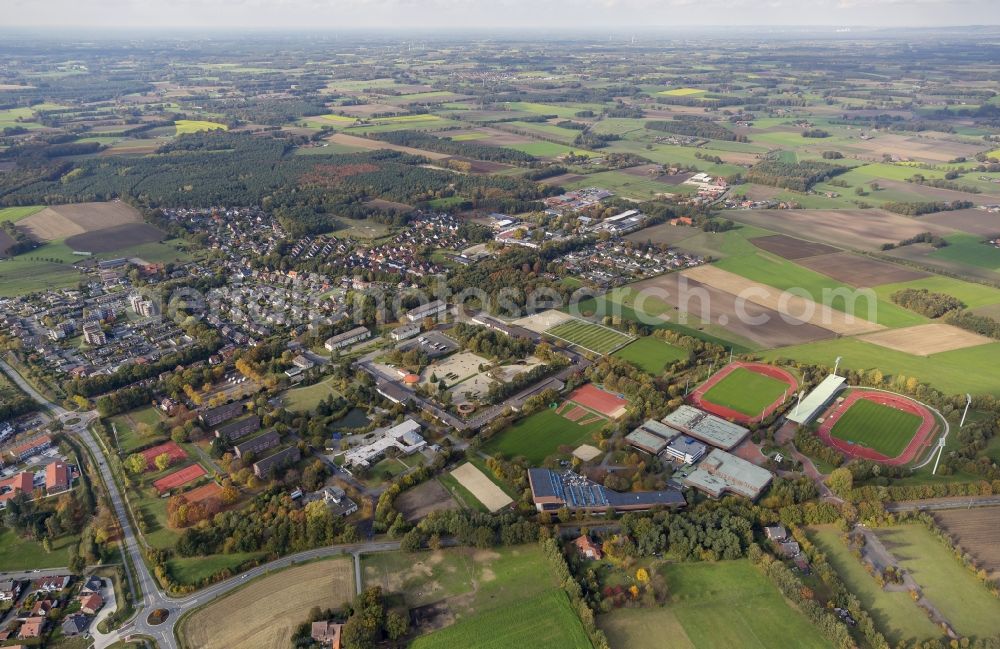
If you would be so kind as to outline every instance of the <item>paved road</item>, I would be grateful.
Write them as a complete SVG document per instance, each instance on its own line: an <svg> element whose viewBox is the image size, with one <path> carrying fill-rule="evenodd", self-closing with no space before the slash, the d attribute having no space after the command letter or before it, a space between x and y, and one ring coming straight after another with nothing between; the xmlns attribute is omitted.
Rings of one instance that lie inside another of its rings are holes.
<svg viewBox="0 0 1000 649"><path fill-rule="evenodd" d="M1000 506L1000 496L973 496L967 497L944 498L915 501L903 501L886 503L886 510L890 512L923 511L935 511L996 506Z"/></svg>
<svg viewBox="0 0 1000 649"><path fill-rule="evenodd" d="M174 626L184 612L212 601L255 578L300 562L346 554L353 554L355 566L360 567L360 556L364 554L399 550L399 541L375 542L320 548L284 557L184 597L173 597L162 591L143 560L140 543L128 517L124 498L108 466L105 450L87 426L99 416L96 412L78 413L68 411L57 404L49 402L4 361L0 360L0 368L26 393L45 407L52 415L64 422L66 432L78 438L90 451L98 464L98 469L121 528L123 544L135 571L127 571L130 581L134 572L142 596L136 601L137 612L134 618L117 631L95 638L94 649L103 649L122 639L134 634L148 636L154 639L160 649L179 649L174 634ZM162 608L169 612L166 623L154 626L147 622L149 612ZM70 425L65 422L78 417L80 422ZM360 589L361 577L359 570L356 579ZM51 571L30 573L36 577Z"/></svg>

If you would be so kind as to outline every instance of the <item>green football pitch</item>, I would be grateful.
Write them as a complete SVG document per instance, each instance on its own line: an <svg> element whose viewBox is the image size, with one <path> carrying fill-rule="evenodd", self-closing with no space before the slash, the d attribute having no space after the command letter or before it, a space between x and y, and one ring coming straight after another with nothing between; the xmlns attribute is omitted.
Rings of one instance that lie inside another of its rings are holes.
<svg viewBox="0 0 1000 649"><path fill-rule="evenodd" d="M879 404L863 398L850 406L831 429L831 435L835 438L870 448L890 458L898 457L907 446L923 422L922 418L914 414Z"/></svg>
<svg viewBox="0 0 1000 649"><path fill-rule="evenodd" d="M787 391L791 389L789 385L783 381L739 367L726 376L703 395L702 400L731 409L751 417L757 417L769 406L779 399Z"/></svg>

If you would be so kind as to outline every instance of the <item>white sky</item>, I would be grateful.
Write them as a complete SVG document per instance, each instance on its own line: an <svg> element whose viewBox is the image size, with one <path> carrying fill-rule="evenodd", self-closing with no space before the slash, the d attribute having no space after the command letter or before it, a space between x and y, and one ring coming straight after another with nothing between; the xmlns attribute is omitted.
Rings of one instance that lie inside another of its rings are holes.
<svg viewBox="0 0 1000 649"><path fill-rule="evenodd" d="M358 27L397 29L437 27L500 28L506 27L567 28L663 28L693 26L809 25L895 27L927 27L1000 24L1000 0L168 0L0 0L3 27L35 26L119 28L123 27L264 28L340 29Z"/></svg>

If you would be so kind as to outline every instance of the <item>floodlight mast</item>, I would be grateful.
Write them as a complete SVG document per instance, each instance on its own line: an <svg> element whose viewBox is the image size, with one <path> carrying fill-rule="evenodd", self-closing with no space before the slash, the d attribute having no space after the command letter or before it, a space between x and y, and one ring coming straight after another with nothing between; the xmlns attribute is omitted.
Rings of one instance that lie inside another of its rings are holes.
<svg viewBox="0 0 1000 649"><path fill-rule="evenodd" d="M959 428L961 429L964 425L972 400L971 394L967 394L967 401L960 424Z"/></svg>
<svg viewBox="0 0 1000 649"><path fill-rule="evenodd" d="M839 356L836 359L835 364L835 368L833 374L837 375L839 369L839 365L843 357Z"/></svg>

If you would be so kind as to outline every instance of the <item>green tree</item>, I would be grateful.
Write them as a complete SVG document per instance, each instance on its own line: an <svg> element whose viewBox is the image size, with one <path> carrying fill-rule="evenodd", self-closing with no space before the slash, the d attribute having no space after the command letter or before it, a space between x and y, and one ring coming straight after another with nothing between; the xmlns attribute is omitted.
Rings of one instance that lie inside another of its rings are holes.
<svg viewBox="0 0 1000 649"><path fill-rule="evenodd" d="M170 467L172 461L171 456L167 453L162 453L154 458L154 463L158 470L163 471Z"/></svg>
<svg viewBox="0 0 1000 649"><path fill-rule="evenodd" d="M135 453L128 456L123 463L126 470L133 474L140 474L146 469L147 465L146 458L140 453Z"/></svg>
<svg viewBox="0 0 1000 649"><path fill-rule="evenodd" d="M833 492L842 497L848 497L853 488L853 475L850 470L845 467L841 467L833 471L827 479L827 484Z"/></svg>

